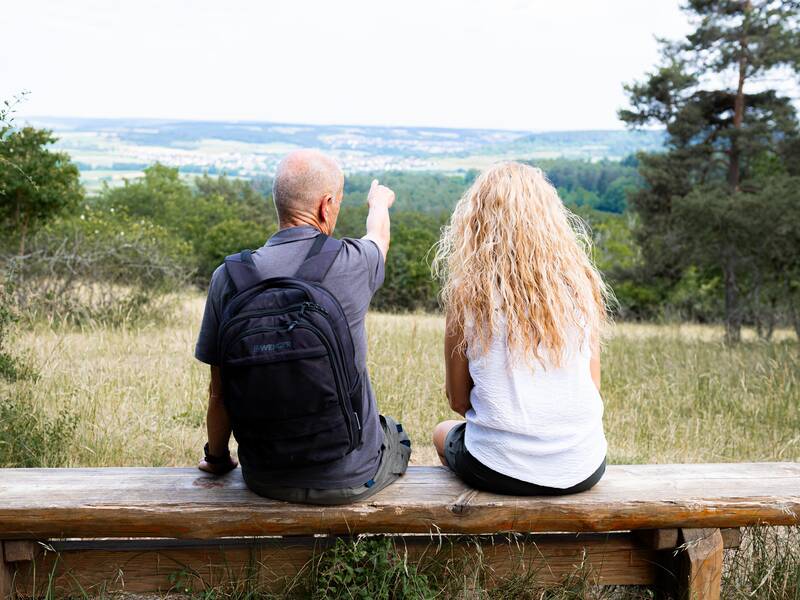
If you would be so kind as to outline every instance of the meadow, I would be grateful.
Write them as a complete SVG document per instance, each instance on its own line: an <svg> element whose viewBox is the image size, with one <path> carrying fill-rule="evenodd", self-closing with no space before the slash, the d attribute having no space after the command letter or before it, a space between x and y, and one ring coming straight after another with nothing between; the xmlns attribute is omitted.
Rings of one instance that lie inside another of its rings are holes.
<svg viewBox="0 0 800 600"><path fill-rule="evenodd" d="M187 466L197 464L203 444L208 368L192 357L204 299L198 292L179 295L175 314L163 321L136 325L65 327L42 321L18 329L12 339L13 352L23 364L23 377L14 382L0 382L0 466ZM706 325L619 323L607 333L602 356L606 430L610 463L764 461L800 461L800 374L797 339L787 331L778 331L770 344L758 340L754 333L746 330L743 343L733 347L723 344L723 327ZM437 464L429 433L438 420L452 417L444 397L443 319L436 314L369 314L369 366L381 411L402 420L414 441L412 464ZM727 552L724 598L800 598L800 530L780 529L748 535L741 550ZM631 598L650 597L647 590L590 591L579 578L559 594L541 595L529 581L510 582L514 597L582 598L587 597ZM326 558L334 578L343 562ZM357 544L339 551L363 557ZM221 592L203 597L244 597L235 593ZM392 575L396 581L410 576L402 569ZM374 540L375 552L393 552ZM328 591L324 597L350 597Z"/></svg>
<svg viewBox="0 0 800 600"><path fill-rule="evenodd" d="M786 331L779 331L772 343L758 342L751 333L735 348L722 344L722 327L697 325L661 325L624 323L614 325L607 335L602 356L605 421L611 463L800 460L800 372L797 341ZM0 449L2 463L34 466L191 465L198 460L205 438L204 423L209 369L192 357L203 305L203 297L193 293L182 296L177 313L164 322L138 326L54 328L43 322L17 333L14 350L38 375L5 385L4 397L15 399L28 416L39 415L52 428L61 414L64 426L73 428L74 441L65 455L49 456L46 448L21 456ZM439 420L452 417L444 395L443 320L440 316L372 314L368 316L369 368L381 411L403 421L414 442L413 464L435 464L436 460L429 433Z"/></svg>

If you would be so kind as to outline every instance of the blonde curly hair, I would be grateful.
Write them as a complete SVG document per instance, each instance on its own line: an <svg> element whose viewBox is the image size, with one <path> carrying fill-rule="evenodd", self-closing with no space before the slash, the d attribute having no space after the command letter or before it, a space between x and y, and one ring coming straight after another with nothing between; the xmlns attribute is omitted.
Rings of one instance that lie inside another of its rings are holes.
<svg viewBox="0 0 800 600"><path fill-rule="evenodd" d="M434 272L442 281L441 299L448 316L448 325L464 332L461 350L477 356L485 354L491 343L499 310L505 320L508 347L517 357L530 364L536 361L560 365L572 331L581 331L581 343L587 327L594 339L608 320L607 302L611 294L590 258L591 242L584 222L564 207L556 191L540 169L515 162L506 162L494 166L482 173L460 199L437 245L433 266Z"/></svg>

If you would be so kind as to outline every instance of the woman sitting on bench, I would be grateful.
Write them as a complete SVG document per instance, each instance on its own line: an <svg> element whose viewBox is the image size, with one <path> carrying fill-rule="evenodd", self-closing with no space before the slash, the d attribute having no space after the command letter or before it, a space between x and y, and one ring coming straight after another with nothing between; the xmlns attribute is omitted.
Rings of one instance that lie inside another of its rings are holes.
<svg viewBox="0 0 800 600"><path fill-rule="evenodd" d="M603 405L600 395L600 332L606 321L607 288L587 255L589 243L577 219L564 207L556 191L538 168L511 162L495 166L481 174L459 202L439 244L434 268L444 276L442 295L446 312L445 358L447 395L452 409L467 419L441 422L432 435L440 460L471 487L497 493L519 495L569 494L587 490L599 481L605 470L606 442L602 425Z"/></svg>

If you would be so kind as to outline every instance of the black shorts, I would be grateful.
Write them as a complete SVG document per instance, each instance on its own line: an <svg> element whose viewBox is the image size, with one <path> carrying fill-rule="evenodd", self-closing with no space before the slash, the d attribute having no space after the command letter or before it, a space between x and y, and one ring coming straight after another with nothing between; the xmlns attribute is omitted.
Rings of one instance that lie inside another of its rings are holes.
<svg viewBox="0 0 800 600"><path fill-rule="evenodd" d="M606 465L605 459L593 474L583 481L568 488L556 488L539 485L516 479L493 470L480 462L468 452L464 442L466 423L461 423L450 430L445 441L445 457L448 465L465 483L474 488L485 491L501 494L524 496L551 495L566 495L585 491L591 488L600 480L604 473Z"/></svg>
<svg viewBox="0 0 800 600"><path fill-rule="evenodd" d="M243 477L247 486L255 493L265 497L291 502L321 505L340 505L365 500L391 484L406 472L411 453L411 442L402 425L390 417L381 415L380 420L384 436L380 463L374 477L364 484L348 488L326 489L290 487L282 487L260 480L257 474L250 473L243 468Z"/></svg>

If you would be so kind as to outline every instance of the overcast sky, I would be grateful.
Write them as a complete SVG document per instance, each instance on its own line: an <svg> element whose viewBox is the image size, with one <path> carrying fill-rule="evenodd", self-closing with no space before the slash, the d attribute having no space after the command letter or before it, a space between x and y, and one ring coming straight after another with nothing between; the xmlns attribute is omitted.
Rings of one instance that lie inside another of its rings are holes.
<svg viewBox="0 0 800 600"><path fill-rule="evenodd" d="M622 83L642 76L658 58L654 36L678 38L688 31L688 22L675 0L272 0L128 0L3 0L0 46L0 100L25 89L31 92L19 114L44 116L133 117L355 124L373 124L547 130L622 128L615 111L625 102Z"/></svg>

